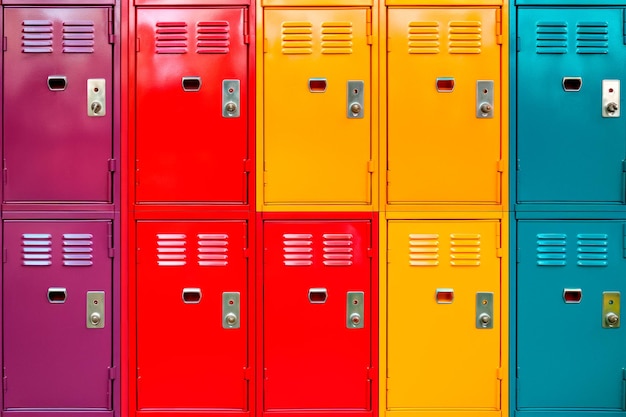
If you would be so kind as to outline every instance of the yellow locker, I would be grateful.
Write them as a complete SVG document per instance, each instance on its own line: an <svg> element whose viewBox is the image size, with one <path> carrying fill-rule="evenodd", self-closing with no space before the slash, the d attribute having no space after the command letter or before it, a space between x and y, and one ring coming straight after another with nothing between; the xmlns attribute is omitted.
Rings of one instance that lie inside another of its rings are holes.
<svg viewBox="0 0 626 417"><path fill-rule="evenodd" d="M395 411L435 412L475 412L471 415L492 416L499 415L503 406L501 396L506 396L506 385L502 383L506 373L506 344L507 317L503 317L502 247L501 220L434 221L430 220L388 220L387 253L386 320L386 344L383 348L386 362L386 395L380 395L387 413Z"/></svg>
<svg viewBox="0 0 626 417"><path fill-rule="evenodd" d="M433 205L445 205L448 212L453 204L460 210L469 205L479 210L501 210L503 173L505 167L502 141L503 93L501 77L502 41L502 9L497 7L464 8L439 8L389 7L387 11L387 172L387 210L402 210L403 205L421 205L417 210L433 210Z"/></svg>
<svg viewBox="0 0 626 417"><path fill-rule="evenodd" d="M263 10L263 128L260 144L262 148L262 188L258 194L261 210L289 210L320 209L319 205L347 206L354 210L371 210L375 185L372 180L376 165L372 132L373 109L372 58L372 10L368 7L336 8L295 8L289 9L267 8Z"/></svg>

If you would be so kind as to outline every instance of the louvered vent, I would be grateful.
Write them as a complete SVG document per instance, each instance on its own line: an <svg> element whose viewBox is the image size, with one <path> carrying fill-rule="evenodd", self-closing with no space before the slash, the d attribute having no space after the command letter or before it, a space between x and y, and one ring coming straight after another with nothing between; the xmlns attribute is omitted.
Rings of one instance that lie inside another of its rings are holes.
<svg viewBox="0 0 626 417"><path fill-rule="evenodd" d="M52 243L50 234L22 234L22 257L24 266L48 266L52 264Z"/></svg>
<svg viewBox="0 0 626 417"><path fill-rule="evenodd" d="M228 21L210 21L206 22L199 22L197 25L197 47L196 52L200 54L225 54L229 52L230 27Z"/></svg>
<svg viewBox="0 0 626 417"><path fill-rule="evenodd" d="M22 53L53 53L53 30L52 21L46 20L25 20L22 24Z"/></svg>
<svg viewBox="0 0 626 417"><path fill-rule="evenodd" d="M537 234L537 265L542 266L566 266L566 234Z"/></svg>
<svg viewBox="0 0 626 417"><path fill-rule="evenodd" d="M450 234L451 241L450 248L450 264L453 266L480 266L481 234Z"/></svg>
<svg viewBox="0 0 626 417"><path fill-rule="evenodd" d="M312 28L312 24L309 22L284 22L282 25L282 34L281 38L282 54L311 54L313 45Z"/></svg>
<svg viewBox="0 0 626 417"><path fill-rule="evenodd" d="M94 51L95 40L94 33L95 33L93 21L67 21L63 23L63 53L93 53Z"/></svg>
<svg viewBox="0 0 626 417"><path fill-rule="evenodd" d="M435 266L439 265L439 234L409 234L409 264L412 266Z"/></svg>
<svg viewBox="0 0 626 417"><path fill-rule="evenodd" d="M351 266L353 263L353 234L324 234L323 237L324 253L323 257L324 259L323 264L327 266Z"/></svg>
<svg viewBox="0 0 626 417"><path fill-rule="evenodd" d="M184 22L157 22L155 32L156 52L158 54L182 54L187 53L188 42L187 29L187 24Z"/></svg>
<svg viewBox="0 0 626 417"><path fill-rule="evenodd" d="M481 54L482 38L482 30L480 21L451 21L449 24L448 38L449 54Z"/></svg>
<svg viewBox="0 0 626 417"><path fill-rule="evenodd" d="M431 22L410 22L408 29L408 52L411 54L436 54L440 52L440 42L439 23L433 21Z"/></svg>
<svg viewBox="0 0 626 417"><path fill-rule="evenodd" d="M578 258L577 265L582 266L586 266L603 267L608 265L608 235L604 234L577 234L577 260Z"/></svg>
<svg viewBox="0 0 626 417"><path fill-rule="evenodd" d="M536 29L536 54L566 54L568 47L568 41L567 37L568 31L566 22L538 22Z"/></svg>
<svg viewBox="0 0 626 417"><path fill-rule="evenodd" d="M283 263L287 266L309 266L313 264L312 234L283 234Z"/></svg>
<svg viewBox="0 0 626 417"><path fill-rule="evenodd" d="M186 265L186 234L157 234L157 264L160 266L182 266Z"/></svg>
<svg viewBox="0 0 626 417"><path fill-rule="evenodd" d="M198 266L228 266L228 242L229 236L226 234L198 234Z"/></svg>
<svg viewBox="0 0 626 417"><path fill-rule="evenodd" d="M352 47L353 45L352 22L324 22L322 25L322 33L321 40L322 54L350 54L353 52Z"/></svg>
<svg viewBox="0 0 626 417"><path fill-rule="evenodd" d="M66 266L93 266L93 234L63 234L63 264Z"/></svg>
<svg viewBox="0 0 626 417"><path fill-rule="evenodd" d="M579 54L607 54L609 45L608 28L608 22L582 22L577 24L577 37L576 52Z"/></svg>

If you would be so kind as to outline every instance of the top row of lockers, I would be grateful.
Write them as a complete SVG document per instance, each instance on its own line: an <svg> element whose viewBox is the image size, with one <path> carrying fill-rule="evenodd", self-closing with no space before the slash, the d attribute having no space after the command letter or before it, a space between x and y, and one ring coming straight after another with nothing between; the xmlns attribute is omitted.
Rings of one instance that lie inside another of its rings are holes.
<svg viewBox="0 0 626 417"><path fill-rule="evenodd" d="M338 6L342 7L359 6L371 6L380 3L376 0L260 0L260 6L266 7L281 6ZM384 0L382 4L392 6L412 5L423 6L479 6L502 5L509 2L500 0ZM541 6L599 6L626 5L626 0L603 0L599 1L591 0L515 0L514 4L522 6L526 5ZM254 0L129 0L136 6L148 5L249 5L254 4ZM0 4L10 5L17 4L50 5L59 4L84 5L100 4L111 5L116 4L117 0L1 0Z"/></svg>

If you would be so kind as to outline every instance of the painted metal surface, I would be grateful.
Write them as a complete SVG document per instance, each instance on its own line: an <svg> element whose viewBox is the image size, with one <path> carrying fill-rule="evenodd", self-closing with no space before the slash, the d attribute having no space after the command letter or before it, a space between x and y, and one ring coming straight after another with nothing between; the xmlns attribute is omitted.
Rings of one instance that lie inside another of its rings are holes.
<svg viewBox="0 0 626 417"><path fill-rule="evenodd" d="M240 205L248 203L248 176L252 166L252 150L248 148L248 75L248 13L245 7L228 8L140 8L136 10L137 37L135 81L136 85L136 203L169 203L231 204Z"/></svg>
<svg viewBox="0 0 626 417"><path fill-rule="evenodd" d="M376 282L372 268L373 233L371 220L328 219L324 220L304 220L292 215L290 220L264 220L263 225L263 273L262 300L263 304L262 351L263 382L262 387L263 413L275 412L292 414L311 413L336 415L348 412L354 415L371 415L373 411L373 397L377 384L375 355L377 310L374 306Z"/></svg>
<svg viewBox="0 0 626 417"><path fill-rule="evenodd" d="M263 134L257 141L263 152L263 190L258 190L259 206L266 210L279 210L271 207L302 207L308 205L348 205L366 207L372 202L372 176L375 170L373 153L375 146L372 142L372 114L376 111L372 97L372 28L371 8L319 8L265 9L263 33L266 49L263 55L263 97L264 113Z"/></svg>
<svg viewBox="0 0 626 417"><path fill-rule="evenodd" d="M4 222L4 244L6 259L3 269L3 325L4 411L32 411L104 411L113 409L112 396L116 372L113 366L113 338L114 332L113 277L111 253L112 241L112 226L110 221L25 221L12 220ZM94 311L99 314L99 323L95 326L90 325Z"/></svg>
<svg viewBox="0 0 626 417"><path fill-rule="evenodd" d="M624 17L622 8L519 8L517 14L518 23L517 82L517 203L593 204L622 205L626 202L625 190L626 120L619 112L608 110L614 106L621 107L618 91L621 79L622 54L626 51L623 40Z"/></svg>
<svg viewBox="0 0 626 417"><path fill-rule="evenodd" d="M461 204L498 205L502 198L502 102L507 100L501 87L502 13L501 8L422 8L392 7L387 11L387 133L387 202L390 206L402 204Z"/></svg>
<svg viewBox="0 0 626 417"><path fill-rule="evenodd" d="M501 404L506 400L507 392L501 381L508 365L502 362L501 350L506 348L507 318L502 316L501 271L501 226L498 220L440 220L388 220L386 325L387 329L386 352L386 409L390 411L436 412L451 411L458 413L479 411L483 415L500 415Z"/></svg>
<svg viewBox="0 0 626 417"><path fill-rule="evenodd" d="M626 335L619 321L619 299L624 292L623 272L626 265L624 255L626 222L606 220L565 221L553 220L520 220L518 224L517 297L517 413L579 411L624 413L624 371L626 359L623 349Z"/></svg>
<svg viewBox="0 0 626 417"><path fill-rule="evenodd" d="M248 399L253 372L249 362L249 288L246 253L248 234L246 221L169 221L137 221L137 293L135 309L137 316L137 356L136 391L138 411L182 411L189 413L227 412L233 414L246 412L249 406Z"/></svg>
<svg viewBox="0 0 626 417"><path fill-rule="evenodd" d="M113 47L112 43L113 9L109 7L5 7L3 12L5 41L3 82L4 148L4 202L65 203L105 203L113 201L113 107ZM95 93L99 99L99 114L95 115L91 109L94 100L89 97Z"/></svg>

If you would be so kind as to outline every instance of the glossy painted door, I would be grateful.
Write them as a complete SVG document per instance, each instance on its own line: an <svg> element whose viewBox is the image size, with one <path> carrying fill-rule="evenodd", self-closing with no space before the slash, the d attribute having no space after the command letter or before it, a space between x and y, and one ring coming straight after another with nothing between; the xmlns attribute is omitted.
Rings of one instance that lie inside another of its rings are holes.
<svg viewBox="0 0 626 417"><path fill-rule="evenodd" d="M110 221L23 221L12 220L4 222L4 239L6 258L3 270L3 338L5 379L4 411L79 411L110 410L112 405L113 372L109 372L112 366L113 307L112 296L112 260L109 253L111 246L112 226Z"/></svg>
<svg viewBox="0 0 626 417"><path fill-rule="evenodd" d="M624 163L626 155L626 120L619 109L621 105L619 93L622 74L621 67L626 47L623 42L623 9L605 8L519 8L518 14L517 127L518 175L518 202L537 202L625 204ZM618 111L608 111L610 103L617 105Z"/></svg>
<svg viewBox="0 0 626 417"><path fill-rule="evenodd" d="M264 374L263 395L264 411L337 413L344 411L363 412L371 410L372 322L376 319L372 310L371 290L373 286L371 262L367 252L371 249L372 225L370 221L288 221L264 222L263 333L263 364Z"/></svg>
<svg viewBox="0 0 626 417"><path fill-rule="evenodd" d="M505 318L501 316L501 296L500 292L501 266L498 250L501 234L499 221L445 221L389 220L388 225L387 366L387 409L428 411L437 410L496 411L500 409L501 396L506 395L501 389L501 368L502 328Z"/></svg>
<svg viewBox="0 0 626 417"><path fill-rule="evenodd" d="M247 9L239 7L214 9L168 9L137 9L137 41L139 46L136 55L136 199L138 203L179 202L241 204L247 203L247 173L250 165L247 142L248 73L247 16Z"/></svg>
<svg viewBox="0 0 626 417"><path fill-rule="evenodd" d="M110 42L109 31L112 26L112 9L108 7L47 8L43 7L5 7L3 16L5 37L3 85L4 143L4 202L90 202L110 202L112 198L113 115L115 106L113 96L113 46Z"/></svg>
<svg viewBox="0 0 626 417"><path fill-rule="evenodd" d="M299 9L265 9L264 14L264 34L268 50L263 54L264 76L263 84L264 122L263 142L264 178L263 204L344 204L365 205L371 203L372 193L371 175L373 171L371 129L372 108L371 103L371 47L367 40L371 38L371 10L363 8Z"/></svg>
<svg viewBox="0 0 626 417"><path fill-rule="evenodd" d="M562 412L580 410L624 413L624 370L626 366L626 355L622 347L626 342L626 334L620 320L620 297L624 292L624 272L626 265L624 254L625 222L602 220L568 221L528 221L518 221L517 298L517 410ZM617 323L613 327L609 313L617 314Z"/></svg>
<svg viewBox="0 0 626 417"><path fill-rule="evenodd" d="M248 406L249 379L253 373L248 369L248 290L246 249L247 245L247 225L245 221L139 221L137 225L138 256L137 279L137 394L139 410L161 410L193 412L209 412L216 409L229 412L244 411Z"/></svg>
<svg viewBox="0 0 626 417"><path fill-rule="evenodd" d="M497 8L394 8L388 10L388 106L387 110L388 130L388 159L387 164L388 204L498 204L501 200L501 107L501 10Z"/></svg>

